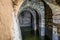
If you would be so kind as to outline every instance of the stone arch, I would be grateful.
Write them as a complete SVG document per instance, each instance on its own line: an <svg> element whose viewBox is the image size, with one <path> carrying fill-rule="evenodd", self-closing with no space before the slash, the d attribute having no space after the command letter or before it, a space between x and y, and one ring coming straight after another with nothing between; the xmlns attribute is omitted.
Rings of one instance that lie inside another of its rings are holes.
<svg viewBox="0 0 60 40"><path fill-rule="evenodd" d="M37 15L39 14L35 12L37 11L34 9L29 7L25 7L27 8L22 9L18 15L19 18L20 14L21 13L25 11L26 11L30 12L28 11L32 12L30 13L33 17L34 21L35 24L36 22L36 13ZM36 27L36 24L35 25Z"/></svg>
<svg viewBox="0 0 60 40"><path fill-rule="evenodd" d="M52 36L53 24L53 15L52 10L49 6L49 5L44 2L45 10L45 36L46 34L45 39L47 40L46 36L48 36L48 40L52 40ZM48 9L47 10L47 8L48 8Z"/></svg>
<svg viewBox="0 0 60 40"><path fill-rule="evenodd" d="M38 15L38 17L40 16L38 14L36 10L30 7L26 7L21 10L20 11L18 15L18 20L20 21L20 19L19 19L21 16L21 14L25 14L22 12L30 12L26 14L30 14L32 16L33 20L33 25L32 25L34 30L35 30L39 29L37 27L37 20L35 19L38 19L40 21L39 19L40 18L35 17ZM18 23L20 24L20 22ZM38 22L38 24L39 24L39 23ZM20 26L21 25L19 25L19 26Z"/></svg>

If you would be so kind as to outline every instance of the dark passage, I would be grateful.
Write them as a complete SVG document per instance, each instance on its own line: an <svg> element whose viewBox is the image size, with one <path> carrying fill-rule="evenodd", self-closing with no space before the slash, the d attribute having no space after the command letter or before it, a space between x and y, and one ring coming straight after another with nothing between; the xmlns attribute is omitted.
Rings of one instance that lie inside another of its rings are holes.
<svg viewBox="0 0 60 40"><path fill-rule="evenodd" d="M23 8L23 10L19 15L19 17L18 17L21 29L22 34L21 32L22 35L22 39L25 40L41 40L40 36L41 38L39 31L40 33L39 28L40 30L39 25L39 16L37 15L38 13L34 10L32 10L28 8L24 10ZM46 33L45 38L44 40L52 40L52 12L49 6L45 3L44 2L45 6L44 4L45 8L45 25L46 29L45 27L45 35ZM34 27L34 25L36 25L36 29L37 28L35 32ZM36 19L36 24L35 22ZM34 18L35 16L35 20ZM48 8L48 9L47 10L47 8ZM27 11L27 9L28 9L28 10ZM34 15L34 16L33 17L33 15ZM49 17L48 18L48 16L49 16ZM41 19L40 18L40 20L41 20Z"/></svg>
<svg viewBox="0 0 60 40"><path fill-rule="evenodd" d="M19 20L20 20L20 22L21 26L20 24L22 35L23 40L39 40L40 39L39 35L39 31L38 30L34 31L34 27L35 23L34 22L34 18L31 12L29 11L25 11L21 12ZM39 22L37 20L35 21ZM35 24L38 25L38 23ZM35 18L37 19L39 18ZM36 14L35 13L35 15L36 15Z"/></svg>

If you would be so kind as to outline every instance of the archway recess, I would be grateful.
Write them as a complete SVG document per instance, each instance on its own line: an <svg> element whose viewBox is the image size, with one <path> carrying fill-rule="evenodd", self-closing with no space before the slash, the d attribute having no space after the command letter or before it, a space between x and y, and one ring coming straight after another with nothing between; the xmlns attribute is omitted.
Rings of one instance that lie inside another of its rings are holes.
<svg viewBox="0 0 60 40"><path fill-rule="evenodd" d="M30 36L36 36L32 39L31 40L36 39L35 37L37 36L39 36L39 21L41 21L39 20L39 16L36 10L35 9L29 7L22 9L22 11L20 11L20 13L18 14L19 26L21 28L21 32L22 32L23 40L25 40L24 38L26 38L28 36L29 39L26 39L26 40L30 40L30 38L29 38ZM38 31L38 34L37 34L37 31ZM36 38L39 39L39 37ZM29 33L27 34L27 33ZM31 34L31 33L33 33ZM38 20L37 20L38 19ZM38 23L38 24L37 24ZM38 26L37 25L38 25ZM33 35L32 35L33 34Z"/></svg>

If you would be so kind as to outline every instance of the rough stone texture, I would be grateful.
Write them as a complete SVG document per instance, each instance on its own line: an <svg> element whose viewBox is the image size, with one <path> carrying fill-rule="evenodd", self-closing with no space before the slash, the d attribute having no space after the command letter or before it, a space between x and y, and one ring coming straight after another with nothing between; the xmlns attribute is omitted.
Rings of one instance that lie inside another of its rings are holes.
<svg viewBox="0 0 60 40"><path fill-rule="evenodd" d="M17 14L19 9L23 2L23 0L14 0L13 2L14 6L13 4L14 8L15 16Z"/></svg>
<svg viewBox="0 0 60 40"><path fill-rule="evenodd" d="M54 24L52 25L55 25L57 29L58 35L59 37L60 35L60 6L58 5L56 5L52 3L46 2L50 7L52 9L53 17L53 22Z"/></svg>
<svg viewBox="0 0 60 40"><path fill-rule="evenodd" d="M0 0L0 40L11 40L11 30L12 18L12 14L13 10L12 12L13 6L14 6L14 11L16 14L16 10L17 12L18 10L20 6L19 6L22 1L23 0L13 0L13 2L10 0ZM16 4L14 5L12 4Z"/></svg>
<svg viewBox="0 0 60 40"><path fill-rule="evenodd" d="M0 0L0 40L11 40L11 30L12 18L12 14L13 10L12 12L13 7L14 6L14 12L16 13L17 10L18 12L18 10L20 6L19 6L22 1L23 0L14 0L13 3L11 2L13 1L9 0ZM15 3L14 4L16 5L14 5L12 4Z"/></svg>
<svg viewBox="0 0 60 40"><path fill-rule="evenodd" d="M46 2L50 7L52 9L53 17L54 21L53 19L54 24L58 30L58 34L60 35L60 7L56 2L56 0L45 0ZM19 9L19 7L22 5L19 5L23 3L23 0L21 1L22 0L19 1L15 0L14 2L15 6L14 4L14 9L15 13L17 13Z"/></svg>
<svg viewBox="0 0 60 40"><path fill-rule="evenodd" d="M0 0L0 40L11 40L11 33L10 29L11 31L10 27L11 29L11 23L12 17L11 13L12 15L12 4L11 0Z"/></svg>
<svg viewBox="0 0 60 40"><path fill-rule="evenodd" d="M14 12L17 13L22 3L23 3L23 0L13 0L13 2L11 0L0 0L0 40L11 40L11 24L12 24L12 10L13 8L12 7L14 6ZM55 25L56 25L57 28L58 28L58 32L60 36L60 20L59 19L60 19L60 6L54 4L56 4L56 2L53 2L51 5L51 2L50 3L47 3L51 8L53 12L53 15L54 15L53 18L57 19L57 21L55 20L54 23L56 23ZM12 3L14 3L12 4ZM55 3L53 4L53 3ZM57 15L59 15L57 16ZM47 1L47 0L46 0ZM54 0L55 1L55 0ZM14 4L14 5L13 5Z"/></svg>

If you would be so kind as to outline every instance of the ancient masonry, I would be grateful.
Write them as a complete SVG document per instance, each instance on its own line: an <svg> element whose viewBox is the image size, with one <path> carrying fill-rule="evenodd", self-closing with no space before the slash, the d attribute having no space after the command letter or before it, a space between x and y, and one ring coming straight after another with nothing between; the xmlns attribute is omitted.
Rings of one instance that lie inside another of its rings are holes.
<svg viewBox="0 0 60 40"><path fill-rule="evenodd" d="M51 39L52 40L60 40L60 0L45 0L41 1L37 0L0 0L0 40L22 40L21 29L20 28L24 29L22 28L26 26L28 28L27 26L31 26L30 23L31 25L30 21L31 23L30 19L31 19L33 23L31 24L35 24L33 26L33 28L35 31L37 27L38 30L36 23L36 20L38 25L39 23L39 29L40 27L39 32L40 34L41 32L40 36L41 34L41 40L43 36L44 38L44 35L48 35ZM36 17L37 17L39 21L37 21ZM26 17L21 16L24 15ZM24 12L25 10L26 12ZM28 14L26 13L28 13L30 14ZM32 20L31 18L32 16ZM25 14L24 13L25 13L27 14ZM22 13L23 12L23 14Z"/></svg>

